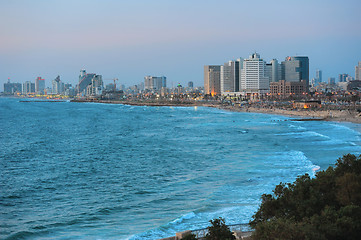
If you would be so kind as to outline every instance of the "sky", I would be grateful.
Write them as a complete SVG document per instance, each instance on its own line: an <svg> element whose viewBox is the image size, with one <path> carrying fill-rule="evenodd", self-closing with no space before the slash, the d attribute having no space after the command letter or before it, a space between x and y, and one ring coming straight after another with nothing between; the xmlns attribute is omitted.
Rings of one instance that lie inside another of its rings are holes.
<svg viewBox="0 0 361 240"><path fill-rule="evenodd" d="M3 85L10 77L11 82L35 81L38 76L45 78L47 87L51 87L51 81L59 75L63 82L77 84L80 69L85 69L89 73L101 74L106 83L110 83L112 78L119 78L119 83L129 86L143 82L146 75L166 76L168 88L179 83L186 85L188 81L193 81L196 86L203 86L203 65L220 64L240 57L247 58L256 50L267 63L275 57L281 62L288 56L308 56L310 61L310 78L315 77L316 68L322 70L324 82L329 77L337 77L341 73L355 74L354 68L361 59L361 1L357 0L259 0L255 1L237 0L185 0L179 1L163 0L0 0L0 91L4 90Z"/></svg>

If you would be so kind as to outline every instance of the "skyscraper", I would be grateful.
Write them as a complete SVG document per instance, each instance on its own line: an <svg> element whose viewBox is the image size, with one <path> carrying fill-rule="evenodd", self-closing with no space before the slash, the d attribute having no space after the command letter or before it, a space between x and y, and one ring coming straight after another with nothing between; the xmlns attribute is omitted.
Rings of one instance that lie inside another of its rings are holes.
<svg viewBox="0 0 361 240"><path fill-rule="evenodd" d="M357 66L355 66L355 80L361 80L361 61L359 61Z"/></svg>
<svg viewBox="0 0 361 240"><path fill-rule="evenodd" d="M26 81L24 84L23 82L22 93L26 95L31 93L35 93L35 83L31 83L30 81Z"/></svg>
<svg viewBox="0 0 361 240"><path fill-rule="evenodd" d="M53 80L52 81L52 93L55 94L62 94L64 90L64 83L62 83L61 79L60 81L60 77L59 75Z"/></svg>
<svg viewBox="0 0 361 240"><path fill-rule="evenodd" d="M244 59L243 63L243 67L241 73L241 82L240 80L241 91L248 93L265 93L269 91L269 77L265 76L266 70L266 62L261 59L259 53L255 53L250 55L249 59Z"/></svg>
<svg viewBox="0 0 361 240"><path fill-rule="evenodd" d="M238 92L239 90L240 69L240 63L244 60L240 59L235 60L237 61L231 61L224 63L225 64L221 66L220 72L221 70L220 77L220 89L222 94L226 93L227 92Z"/></svg>
<svg viewBox="0 0 361 240"><path fill-rule="evenodd" d="M40 77L37 77L35 81L35 92L38 94L42 94L44 93L45 85L45 80Z"/></svg>
<svg viewBox="0 0 361 240"><path fill-rule="evenodd" d="M281 78L287 82L300 82L301 80L305 80L308 88L309 84L309 58L305 56L296 56L294 57L286 57L285 62L284 60L281 64L282 70L282 76Z"/></svg>
<svg viewBox="0 0 361 240"><path fill-rule="evenodd" d="M80 72L79 78L79 82L76 87L78 94L87 95L96 95L100 94L103 89L104 88L102 79L102 75L98 75L94 73L86 73L86 69L81 69Z"/></svg>
<svg viewBox="0 0 361 240"><path fill-rule="evenodd" d="M204 67L204 93L213 95L221 94L220 83L220 74L221 66L219 65L207 65L205 66Z"/></svg>
<svg viewBox="0 0 361 240"><path fill-rule="evenodd" d="M348 77L348 74L344 73L343 74L339 74L338 80L340 81L338 82L346 82L346 78Z"/></svg>
<svg viewBox="0 0 361 240"><path fill-rule="evenodd" d="M157 77L155 76L145 76L144 79L144 89L147 90L155 90L157 91L163 88L163 87L166 88L166 77L164 76Z"/></svg>
<svg viewBox="0 0 361 240"><path fill-rule="evenodd" d="M10 80L9 78L7 83L4 83L4 93L7 94L13 94L17 92L20 93L22 92L22 84L20 83L11 83Z"/></svg>
<svg viewBox="0 0 361 240"><path fill-rule="evenodd" d="M279 82L277 81L281 80L281 65L279 64L277 59L272 59L269 64L268 62L266 65L265 73L266 77L268 77L270 82Z"/></svg>
<svg viewBox="0 0 361 240"><path fill-rule="evenodd" d="M328 84L331 85L335 85L335 78L334 77L330 77L329 79L328 77Z"/></svg>
<svg viewBox="0 0 361 240"><path fill-rule="evenodd" d="M277 59L272 59L270 63L271 63L272 67L272 72L271 70L272 76L271 74L270 82L279 82L277 81L281 80L281 65L279 64Z"/></svg>
<svg viewBox="0 0 361 240"><path fill-rule="evenodd" d="M315 79L317 84L322 82L322 71L318 69L316 71L316 79Z"/></svg>
<svg viewBox="0 0 361 240"><path fill-rule="evenodd" d="M101 95L102 93L103 88L104 88L103 84L102 75L96 75L91 79L91 83L86 87L86 96L92 96Z"/></svg>

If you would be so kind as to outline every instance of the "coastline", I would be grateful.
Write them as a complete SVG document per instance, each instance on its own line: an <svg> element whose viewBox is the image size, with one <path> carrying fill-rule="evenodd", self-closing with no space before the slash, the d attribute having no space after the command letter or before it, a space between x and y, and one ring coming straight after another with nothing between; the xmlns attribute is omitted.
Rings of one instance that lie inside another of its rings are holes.
<svg viewBox="0 0 361 240"><path fill-rule="evenodd" d="M348 122L359 124L361 124L361 114L355 111L343 110L322 110L300 109L302 110L295 109L291 110L278 108L268 108L246 107L242 108L231 106L221 106L220 109L239 112L245 112L260 113L280 115L284 116L293 117L300 117L299 121L309 121L313 120L318 121L322 120L323 121Z"/></svg>
<svg viewBox="0 0 361 240"><path fill-rule="evenodd" d="M135 106L154 106L163 107L161 106L190 107L199 106L217 108L223 110L235 112L242 112L259 113L280 115L290 117L296 117L301 121L324 121L347 122L361 124L361 114L356 111L350 110L324 110L316 109L318 110L308 109L285 109L273 107L259 107L247 106L243 107L228 105L223 105L217 102L168 102L132 101L126 101L104 100L71 100L71 102L92 102L110 104L119 104Z"/></svg>

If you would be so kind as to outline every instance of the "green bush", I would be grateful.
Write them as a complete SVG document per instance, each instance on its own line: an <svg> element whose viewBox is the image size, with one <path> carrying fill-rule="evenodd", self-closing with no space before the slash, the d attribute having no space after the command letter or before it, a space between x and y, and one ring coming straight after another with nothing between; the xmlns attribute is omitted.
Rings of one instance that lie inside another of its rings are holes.
<svg viewBox="0 0 361 240"><path fill-rule="evenodd" d="M197 240L196 235L195 235L191 233L191 234L188 235L182 238L182 240Z"/></svg>
<svg viewBox="0 0 361 240"><path fill-rule="evenodd" d="M316 174L316 177L311 179L308 174L298 177L295 182L286 184L282 183L276 186L272 194L266 194L262 195L262 202L260 207L249 224L256 230L253 235L254 239L343 239L348 240L359 239L361 235L361 156L357 157L351 154L348 154L337 160L336 167L330 167L325 171L321 171Z"/></svg>
<svg viewBox="0 0 361 240"><path fill-rule="evenodd" d="M226 224L224 219L220 217L220 218L212 220L210 220L210 222L212 225L207 228L208 230L208 234L207 232L205 240L233 240L236 238L235 237Z"/></svg>

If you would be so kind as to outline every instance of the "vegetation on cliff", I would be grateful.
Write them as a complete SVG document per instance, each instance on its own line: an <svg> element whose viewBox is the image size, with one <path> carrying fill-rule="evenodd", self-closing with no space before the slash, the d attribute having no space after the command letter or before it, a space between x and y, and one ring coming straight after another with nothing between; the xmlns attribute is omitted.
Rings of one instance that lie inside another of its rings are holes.
<svg viewBox="0 0 361 240"><path fill-rule="evenodd" d="M308 174L298 177L295 182L286 184L282 183L276 186L272 194L266 194L262 195L262 204L249 223L255 230L252 238L257 239L359 239L361 235L361 156L357 157L351 153L338 159L335 167L329 167L327 170L318 172L315 178L311 178Z"/></svg>

